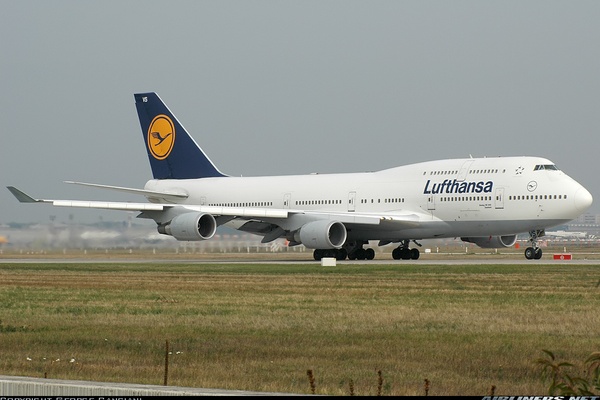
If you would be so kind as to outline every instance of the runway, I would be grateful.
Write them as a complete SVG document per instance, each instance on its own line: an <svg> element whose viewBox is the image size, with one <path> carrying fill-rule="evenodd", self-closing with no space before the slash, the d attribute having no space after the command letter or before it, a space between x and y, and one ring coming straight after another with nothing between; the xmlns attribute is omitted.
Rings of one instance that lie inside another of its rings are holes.
<svg viewBox="0 0 600 400"><path fill-rule="evenodd" d="M190 255L186 257L169 257L164 255L157 257L146 255L119 257L96 255L89 257L64 257L56 256L46 257L42 256L32 257L8 257L0 258L0 264L21 263L62 263L67 264L80 263L139 263L158 262L168 264L256 264L323 265L322 261L318 261L307 258L296 257L292 258L266 254L261 258L253 254L250 258L237 254L220 254L214 257L210 255ZM371 265L396 265L400 268L405 265L521 265L600 265L600 255L596 253L568 253L572 255L572 259L553 259L553 254L544 255L541 260L527 260L522 255L514 254L504 256L488 255L467 255L449 254L424 256L417 260L396 260L383 258L371 260L335 260L335 266L352 265L350 266L363 265L367 267Z"/></svg>

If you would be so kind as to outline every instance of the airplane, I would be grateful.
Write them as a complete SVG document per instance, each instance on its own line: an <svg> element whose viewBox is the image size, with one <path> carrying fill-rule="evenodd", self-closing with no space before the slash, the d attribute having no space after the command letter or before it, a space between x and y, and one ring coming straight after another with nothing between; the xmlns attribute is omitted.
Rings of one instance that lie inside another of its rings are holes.
<svg viewBox="0 0 600 400"><path fill-rule="evenodd" d="M172 236L181 241L211 240L220 225L261 236L264 244L284 237L289 246L302 245L313 250L314 260L331 257L341 260L372 260L375 256L374 248L364 246L378 240L378 246L393 244L392 259L419 259L419 242L424 239L457 238L484 248L513 247L519 234L528 233L530 245L525 249L525 259L541 259L542 251L537 242L547 229L575 219L591 206L593 199L589 191L561 170L551 161L543 157L521 156L445 159L421 162L370 172L242 177L227 175L221 172L155 92L133 94L153 177L141 189L72 181L66 183L113 190L145 196L146 202L117 202L37 199L12 186L7 187L21 203L48 203L55 206L134 211L139 212L138 218L147 218L155 221L159 233Z"/></svg>

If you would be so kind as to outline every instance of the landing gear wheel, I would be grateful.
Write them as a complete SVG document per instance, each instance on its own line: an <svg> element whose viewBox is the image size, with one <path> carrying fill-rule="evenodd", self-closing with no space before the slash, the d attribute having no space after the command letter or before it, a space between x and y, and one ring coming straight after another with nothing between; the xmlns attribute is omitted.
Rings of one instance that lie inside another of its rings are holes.
<svg viewBox="0 0 600 400"><path fill-rule="evenodd" d="M411 259L411 252L409 248L403 248L401 251L401 257L404 261L405 260Z"/></svg>
<svg viewBox="0 0 600 400"><path fill-rule="evenodd" d="M336 252L336 260L345 260L347 256L347 252L346 250L342 248L343 249L337 249Z"/></svg>
<svg viewBox="0 0 600 400"><path fill-rule="evenodd" d="M359 248L361 249L357 249L356 256L357 260L365 260L366 258L366 250L363 248Z"/></svg>
<svg viewBox="0 0 600 400"><path fill-rule="evenodd" d="M315 249L313 253L313 256L316 261L320 261L323 257L324 255L324 251L320 249Z"/></svg>
<svg viewBox="0 0 600 400"><path fill-rule="evenodd" d="M415 260L419 259L420 253L418 249L416 248L412 248L414 249L410 249L410 258L414 260Z"/></svg>
<svg viewBox="0 0 600 400"><path fill-rule="evenodd" d="M365 249L365 258L368 260L373 260L375 256L375 251L371 248L367 248L369 249Z"/></svg>
<svg viewBox="0 0 600 400"><path fill-rule="evenodd" d="M527 260L535 259L537 260L542 258L543 253L541 248L537 248L529 247L525 250L525 256Z"/></svg>
<svg viewBox="0 0 600 400"><path fill-rule="evenodd" d="M534 251L533 247L527 247L525 251L525 258L529 260L533 259L535 255L535 251Z"/></svg>

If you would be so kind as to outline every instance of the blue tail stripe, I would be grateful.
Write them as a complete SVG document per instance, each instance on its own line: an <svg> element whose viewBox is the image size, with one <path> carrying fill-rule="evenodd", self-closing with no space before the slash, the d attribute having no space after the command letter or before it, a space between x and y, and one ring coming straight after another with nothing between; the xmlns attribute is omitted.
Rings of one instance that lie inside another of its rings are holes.
<svg viewBox="0 0 600 400"><path fill-rule="evenodd" d="M224 176L210 160L156 93L150 92L148 93L139 93L134 95L140 124L154 179L189 179ZM149 131L152 125L152 132Z"/></svg>

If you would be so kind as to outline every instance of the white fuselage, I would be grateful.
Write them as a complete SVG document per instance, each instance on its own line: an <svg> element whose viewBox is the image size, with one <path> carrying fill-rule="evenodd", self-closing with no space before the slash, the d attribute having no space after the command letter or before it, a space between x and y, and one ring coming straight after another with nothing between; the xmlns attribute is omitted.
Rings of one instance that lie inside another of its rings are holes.
<svg viewBox="0 0 600 400"><path fill-rule="evenodd" d="M592 204L592 196L584 187L555 167L551 161L537 157L493 157L430 161L387 169L376 172L253 177L226 177L183 180L150 180L144 189L158 191L185 191L190 197L176 204L183 204L228 207L252 207L299 210L334 214L329 218L334 219L336 214L349 214L382 216L382 222L377 225L358 225L348 230L348 239L381 240L422 239L427 238L514 234L556 226L576 218ZM293 231L294 218L275 222ZM167 199L149 196L149 202L166 203Z"/></svg>

